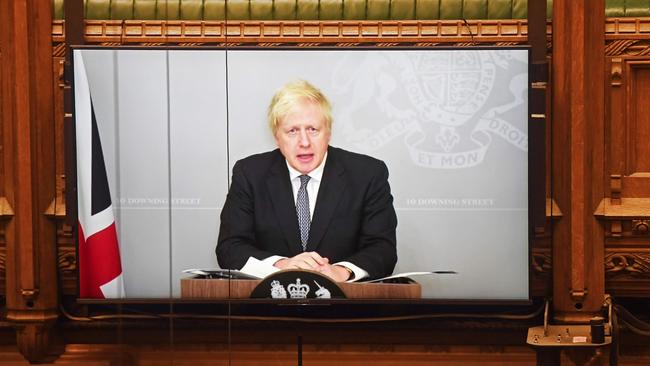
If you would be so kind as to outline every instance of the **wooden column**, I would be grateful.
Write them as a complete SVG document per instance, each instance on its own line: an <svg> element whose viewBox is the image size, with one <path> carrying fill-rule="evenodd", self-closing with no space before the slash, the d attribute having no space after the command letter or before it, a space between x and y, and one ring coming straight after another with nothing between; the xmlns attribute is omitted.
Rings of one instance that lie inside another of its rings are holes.
<svg viewBox="0 0 650 366"><path fill-rule="evenodd" d="M52 359L52 327L57 317L56 235L54 223L43 214L55 197L54 109L53 105L52 48L51 36L52 28L51 0L13 0L0 2L0 47L2 54L0 69L2 84L1 154L4 171L1 182L2 192L13 212L13 216L1 222L6 232L6 290L7 320L15 325L19 350L31 362L42 362Z"/></svg>
<svg viewBox="0 0 650 366"><path fill-rule="evenodd" d="M604 194L604 27L605 21L604 0L556 0L553 5L552 108L552 193L563 215L553 230L553 302L556 320L568 323L578 323L585 322L601 309L604 299L604 230L593 215Z"/></svg>

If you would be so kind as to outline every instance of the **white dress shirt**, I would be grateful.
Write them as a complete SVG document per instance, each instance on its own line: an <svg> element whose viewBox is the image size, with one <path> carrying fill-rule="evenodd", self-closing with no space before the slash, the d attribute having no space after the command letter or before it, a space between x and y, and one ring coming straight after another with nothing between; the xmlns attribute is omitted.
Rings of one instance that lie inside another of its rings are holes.
<svg viewBox="0 0 650 366"><path fill-rule="evenodd" d="M316 168L307 174L310 178L306 188L309 199L310 220L313 220L313 216L324 169L327 158L327 153L326 153L320 165ZM294 203L295 204L300 186L300 176L304 174L291 167L287 160L286 164L288 169L293 191ZM352 282L360 280L368 276L368 272L351 263L346 261L335 263L333 264L348 268L354 273L353 278L347 282ZM275 255L262 260L264 262L273 266L277 261L286 257Z"/></svg>

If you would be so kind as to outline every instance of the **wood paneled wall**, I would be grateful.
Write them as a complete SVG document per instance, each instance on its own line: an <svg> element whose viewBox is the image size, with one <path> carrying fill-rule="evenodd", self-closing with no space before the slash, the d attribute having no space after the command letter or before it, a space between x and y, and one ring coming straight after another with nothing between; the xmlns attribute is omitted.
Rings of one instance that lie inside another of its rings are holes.
<svg viewBox="0 0 650 366"><path fill-rule="evenodd" d="M629 296L650 297L650 119L647 106L650 89L650 46L649 19L615 19L607 23L607 40L605 49L606 71L606 132L603 144L606 152L606 160L604 176L606 180L606 194L596 214L605 225L605 263L607 291L615 296Z"/></svg>
<svg viewBox="0 0 650 366"><path fill-rule="evenodd" d="M650 118L645 107L650 90L650 19L606 19L605 53L585 51L586 57L605 58L604 95L604 127L601 133L591 135L591 147L602 152L602 170L591 175L600 178L601 193L595 208L580 211L577 220L596 220L596 230L602 230L604 238L597 248L604 248L602 267L606 292L618 297L650 298ZM527 24L525 20L485 21L427 21L265 22L119 21L87 21L85 30L86 42L99 45L177 45L190 47L212 45L273 47L277 46L308 47L329 46L350 47L368 45L383 47L408 46L417 47L524 44L527 40ZM40 285L59 292L68 299L76 294L76 253L70 226L65 221L65 142L63 134L65 120L64 95L68 87L63 78L65 39L63 22L55 20L52 24L52 42L43 46L52 62L49 72L25 70L28 74L38 72L38 83L49 86L48 94L52 103L37 107L44 113L50 110L51 118L32 123L32 133L47 144L48 150L34 152L46 162L33 163L20 172L48 183L39 191L48 198L37 195L32 197L34 208L41 209L46 221L39 221L39 236L49 232L47 226L52 224L52 248L56 248L55 262L59 276L43 276ZM422 364L438 361L451 365L491 364L528 365L534 362L533 353L523 345L522 331L507 334L505 322L502 327L476 331L461 345L439 346L408 345L397 347L362 345L350 348L336 342L322 346L306 345L305 355L312 365L328 363L332 357L348 365L372 362L379 364ZM294 355L291 345L285 343L248 348L239 344L231 354L222 349L196 349L179 347L174 355L164 347L140 346L133 348L108 344L104 335L91 335L84 341L103 344L95 346L69 344L58 364L164 364L172 357L177 365L182 360L191 360L193 364L217 364L235 360L235 364L256 364L263 351L265 359L280 364L289 363ZM561 143L561 128L553 128L553 121L547 125L547 226L537 233L532 252L533 295L547 297L553 294L552 242L554 227L576 214L557 194L558 181L550 178L568 179L566 174L580 174L554 164L553 156L572 156L572 145ZM11 231L16 204L13 198L16 153L13 139L7 133L14 133L14 107L7 103L7 90L13 90L11 74L0 73L0 127L0 233L0 293L11 306L23 306L24 298L11 298L5 283L15 287L18 273L6 268L7 230ZM0 350L0 361L17 365L24 361L15 358L15 349L9 346ZM648 352L640 351L624 359L629 364L648 364ZM552 91L570 93L550 83L548 87L547 118L553 118ZM7 65L7 46L10 41L0 42L0 65ZM547 24L548 55L550 61L553 50L551 23ZM586 181L574 188L582 195L594 195ZM39 316L52 317L54 304L46 303ZM64 319L59 330L65 334L74 320ZM432 341L444 343L445 335L437 332ZM18 323L1 323L0 328L6 329ZM6 1L0 11L13 10ZM592 161L585 150L584 162ZM208 342L197 347L216 347ZM14 313L13 321L19 318L23 313ZM488 337L486 342L476 341L481 337ZM459 328L474 324L470 320ZM418 336L425 336L427 332L420 330ZM588 240L584 244L588 249L592 244ZM585 108L592 107L586 99Z"/></svg>

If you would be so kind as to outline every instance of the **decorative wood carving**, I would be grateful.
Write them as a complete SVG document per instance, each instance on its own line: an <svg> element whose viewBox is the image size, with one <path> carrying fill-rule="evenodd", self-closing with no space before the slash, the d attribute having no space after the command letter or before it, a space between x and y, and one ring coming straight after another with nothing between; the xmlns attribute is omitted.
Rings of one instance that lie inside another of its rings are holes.
<svg viewBox="0 0 650 366"><path fill-rule="evenodd" d="M306 38L320 38L317 43L341 42L341 37L377 38L384 41L388 38L397 37L402 43L410 41L424 43L421 39L437 38L435 43L461 42L480 43L491 42L498 45L523 44L526 40L528 31L527 20L468 20L469 28L464 22L456 20L421 21L322 21L228 21L228 43L297 43L304 42ZM122 44L159 45L179 43L207 45L214 45L226 42L225 23L221 21L189 21L87 20L86 25L86 38L89 43L106 45L109 43L115 45ZM607 18L605 24L607 46L605 50L605 56L628 55L650 55L650 18ZM59 43L64 42L64 20L55 20L52 24L53 41ZM547 25L547 36L552 34L552 26L550 21ZM273 41L264 41L258 38L277 38ZM340 38L333 41L323 38ZM451 38L463 38L462 42ZM548 49L553 45L549 40ZM290 37L299 39L291 41Z"/></svg>
<svg viewBox="0 0 650 366"><path fill-rule="evenodd" d="M104 44L108 42L122 44L150 44L155 43L192 45L215 45L224 43L246 45L275 43L280 45L312 42L321 45L345 44L350 43L377 44L397 43L400 45L420 43L423 48L431 45L430 39L436 39L436 43L457 43L463 45L482 43L504 43L517 44L526 42L527 34L527 20L468 20L469 27L465 22L457 20L407 21L236 21L190 21L86 20L86 42L93 44ZM64 21L53 21L52 31L54 42L64 42Z"/></svg>
<svg viewBox="0 0 650 366"><path fill-rule="evenodd" d="M642 18L627 17L623 18L608 18L605 26L605 30L608 36L608 39L622 39L626 38L647 39L650 34L650 18Z"/></svg>
<svg viewBox="0 0 650 366"><path fill-rule="evenodd" d="M0 248L0 273L2 273L2 277L4 280L4 276L6 268L6 251L4 247L5 246L1 247ZM2 283L3 289L4 287L4 283ZM6 243L1 243L4 244Z"/></svg>
<svg viewBox="0 0 650 366"><path fill-rule="evenodd" d="M646 250L647 251L632 251L632 249L627 249L626 251L618 250L608 250L605 259L605 273L608 278L625 277L629 277L650 279L650 251Z"/></svg>
<svg viewBox="0 0 650 366"><path fill-rule="evenodd" d="M32 319L32 323L21 324L16 327L17 341L18 347L22 355L28 360L39 360L39 362L52 362L65 350L61 349L53 349L51 346L52 342L51 335L54 324L57 317L57 313L49 313L42 317Z"/></svg>
<svg viewBox="0 0 650 366"><path fill-rule="evenodd" d="M611 59L611 69L610 82L611 86L618 87L622 85L622 76L623 72L622 67L622 60L620 57L616 57Z"/></svg>
<svg viewBox="0 0 650 366"><path fill-rule="evenodd" d="M60 272L64 275L70 275L75 274L76 268L76 249L73 247L59 247L58 252L58 268Z"/></svg>
<svg viewBox="0 0 650 366"><path fill-rule="evenodd" d="M650 242L648 235L648 221L650 217L650 175L646 170L650 163L647 156L647 142L650 131L647 125L647 114L643 108L650 81L650 18L609 18L606 24L606 41L605 54L610 70L609 80L606 90L608 97L606 123L608 127L605 143L608 154L605 172L610 175L610 198L604 198L594 214L606 226L606 255L605 260L607 293L617 296L650 296L647 271Z"/></svg>
<svg viewBox="0 0 650 366"><path fill-rule="evenodd" d="M632 230L635 235L643 236L646 235L650 234L650 221L646 220L632 220L633 229Z"/></svg>
<svg viewBox="0 0 650 366"><path fill-rule="evenodd" d="M611 237L621 237L622 235L623 229L623 225L621 220L612 220L610 223L610 231L609 233Z"/></svg>
<svg viewBox="0 0 650 366"><path fill-rule="evenodd" d="M534 249L532 252L531 264L533 271L536 275L546 276L550 276L551 271L552 267L552 258L550 249Z"/></svg>

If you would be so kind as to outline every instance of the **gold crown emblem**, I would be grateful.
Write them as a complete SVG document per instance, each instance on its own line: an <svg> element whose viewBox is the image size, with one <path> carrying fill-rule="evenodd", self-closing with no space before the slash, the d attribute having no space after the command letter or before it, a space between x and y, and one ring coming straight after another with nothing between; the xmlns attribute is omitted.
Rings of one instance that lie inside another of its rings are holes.
<svg viewBox="0 0 650 366"><path fill-rule="evenodd" d="M290 295L290 298L306 298L308 293L310 289L308 285L306 284L301 284L301 282L300 278L296 278L296 283L288 284L287 289Z"/></svg>

